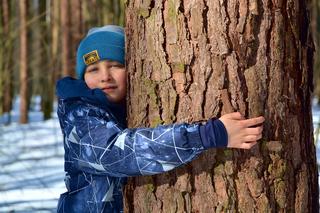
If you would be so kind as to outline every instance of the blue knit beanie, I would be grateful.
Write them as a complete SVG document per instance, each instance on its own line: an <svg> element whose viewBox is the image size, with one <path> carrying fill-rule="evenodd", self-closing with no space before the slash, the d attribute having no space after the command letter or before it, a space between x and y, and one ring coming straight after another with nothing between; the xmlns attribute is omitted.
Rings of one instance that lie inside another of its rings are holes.
<svg viewBox="0 0 320 213"><path fill-rule="evenodd" d="M78 79L83 79L85 70L87 66L101 60L109 60L116 61L122 64L125 64L125 41L124 30L122 27L113 25L107 25L102 27L97 27L90 29L88 33L84 39L80 43L77 52L76 70Z"/></svg>

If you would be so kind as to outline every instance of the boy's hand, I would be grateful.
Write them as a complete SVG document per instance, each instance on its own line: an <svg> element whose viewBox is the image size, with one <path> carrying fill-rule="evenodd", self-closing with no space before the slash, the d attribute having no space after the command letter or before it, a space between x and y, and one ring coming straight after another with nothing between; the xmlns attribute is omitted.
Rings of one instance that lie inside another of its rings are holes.
<svg viewBox="0 0 320 213"><path fill-rule="evenodd" d="M232 148L236 148L249 149L257 143L257 140L261 139L262 137L263 126L261 124L266 120L262 116L254 118L249 119L245 119L239 112L236 112L232 113L226 114L220 117L219 119L224 125L227 131L228 135L228 147ZM261 126L257 126L257 125L261 125Z"/></svg>

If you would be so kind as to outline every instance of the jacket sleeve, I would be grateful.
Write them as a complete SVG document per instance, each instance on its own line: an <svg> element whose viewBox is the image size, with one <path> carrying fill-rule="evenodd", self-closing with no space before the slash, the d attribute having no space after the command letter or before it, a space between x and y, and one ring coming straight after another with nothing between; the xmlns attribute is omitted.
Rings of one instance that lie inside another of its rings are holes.
<svg viewBox="0 0 320 213"><path fill-rule="evenodd" d="M116 176L119 177L158 174L175 168L192 160L205 149L201 141L199 128L199 124L185 124L161 125L155 128L145 128L123 129L106 113L97 116L97 111L91 107L79 106L65 115L64 127L66 156L66 165L70 165L75 171L83 171L96 174Z"/></svg>

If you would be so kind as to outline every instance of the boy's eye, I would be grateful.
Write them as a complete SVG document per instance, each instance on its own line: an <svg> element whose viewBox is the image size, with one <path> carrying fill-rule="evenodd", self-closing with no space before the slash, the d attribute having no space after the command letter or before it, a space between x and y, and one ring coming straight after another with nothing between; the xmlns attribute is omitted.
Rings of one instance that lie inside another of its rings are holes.
<svg viewBox="0 0 320 213"><path fill-rule="evenodd" d="M121 64L113 64L111 65L110 66L110 67L119 68L121 68L125 67Z"/></svg>
<svg viewBox="0 0 320 213"><path fill-rule="evenodd" d="M94 72L98 70L98 68L97 67L94 67L90 68L86 71L90 72Z"/></svg>

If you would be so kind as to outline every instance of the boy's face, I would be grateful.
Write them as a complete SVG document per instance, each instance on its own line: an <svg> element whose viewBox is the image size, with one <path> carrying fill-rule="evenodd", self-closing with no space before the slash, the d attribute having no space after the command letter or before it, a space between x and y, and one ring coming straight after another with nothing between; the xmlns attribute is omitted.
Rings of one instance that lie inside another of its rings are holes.
<svg viewBox="0 0 320 213"><path fill-rule="evenodd" d="M107 96L110 101L116 103L120 103L125 100L126 94L126 73L124 65L114 61L103 60L96 63L90 65L85 69L84 79L86 83L90 89L101 88Z"/></svg>

